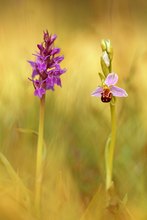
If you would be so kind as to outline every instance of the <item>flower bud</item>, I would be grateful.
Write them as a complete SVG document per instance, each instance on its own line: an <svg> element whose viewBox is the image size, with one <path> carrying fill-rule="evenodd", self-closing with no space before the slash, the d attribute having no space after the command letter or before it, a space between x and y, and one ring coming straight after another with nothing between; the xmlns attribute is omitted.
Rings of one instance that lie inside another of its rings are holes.
<svg viewBox="0 0 147 220"><path fill-rule="evenodd" d="M110 64L110 61L108 53L105 51L102 53L102 58L104 61L107 67L109 68Z"/></svg>
<svg viewBox="0 0 147 220"><path fill-rule="evenodd" d="M101 45L102 51L106 51L107 50L107 46L104 39L101 41Z"/></svg>
<svg viewBox="0 0 147 220"><path fill-rule="evenodd" d="M106 77L109 73L109 69L106 64L102 56L101 58L101 66L103 73L105 76Z"/></svg>
<svg viewBox="0 0 147 220"><path fill-rule="evenodd" d="M108 39L103 39L101 42L101 46L103 53L105 50L108 54L111 61L113 57L113 50L111 45L111 41Z"/></svg>

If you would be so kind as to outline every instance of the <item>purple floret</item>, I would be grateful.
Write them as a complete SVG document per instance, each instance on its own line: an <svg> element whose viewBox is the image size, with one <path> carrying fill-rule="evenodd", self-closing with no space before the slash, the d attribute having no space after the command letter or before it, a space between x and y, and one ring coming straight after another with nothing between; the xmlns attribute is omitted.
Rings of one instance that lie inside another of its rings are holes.
<svg viewBox="0 0 147 220"><path fill-rule="evenodd" d="M67 69L63 69L60 67L60 63L64 58L64 56L60 56L59 54L60 52L60 48L58 48L54 47L54 42L57 37L56 35L52 35L47 32L49 31L45 31L43 39L44 39L43 43L37 45L39 52L33 56L37 57L35 61L28 61L30 64L33 70L32 71L32 78L30 79L33 83L35 89L34 94L34 95L39 97L40 99L46 92L46 90L54 90L54 88L55 84L59 86L61 86L61 81L60 76L67 71L65 70Z"/></svg>

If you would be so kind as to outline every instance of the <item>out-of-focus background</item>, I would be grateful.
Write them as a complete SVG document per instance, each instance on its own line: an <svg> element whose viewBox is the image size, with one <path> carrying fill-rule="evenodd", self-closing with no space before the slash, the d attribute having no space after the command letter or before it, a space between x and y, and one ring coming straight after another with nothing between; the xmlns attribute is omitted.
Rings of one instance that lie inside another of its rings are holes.
<svg viewBox="0 0 147 220"><path fill-rule="evenodd" d="M31 209L31 200L34 189L35 165L37 136L34 131L38 130L39 100L33 94L33 86L28 79L32 70L27 61L35 58L31 55L37 50L36 44L42 42L43 31L47 29L51 33L56 33L58 37L55 44L61 48L61 52L66 57L62 65L68 70L62 77L62 88L56 87L55 92L49 91L46 100L45 131L45 141L46 145L42 199L43 209L42 219L55 219L71 220L79 219L84 209L100 186L105 185L104 147L110 132L110 113L108 104L104 104L98 99L90 95L100 82L97 71L101 71L99 59L101 54L100 42L102 38L110 39L114 50L113 69L119 76L119 86L124 88L129 94L128 98L117 99L117 140L114 167L114 178L118 194L122 199L127 192L128 196L127 206L136 220L147 220L146 206L147 198L147 111L147 2L143 0L125 0L121 1L113 0L42 0L38 1L32 0L0 0L0 151L6 158L1 157L0 170L0 219L34 219ZM29 192L25 191L24 187L28 188ZM29 198L23 194L30 194Z"/></svg>

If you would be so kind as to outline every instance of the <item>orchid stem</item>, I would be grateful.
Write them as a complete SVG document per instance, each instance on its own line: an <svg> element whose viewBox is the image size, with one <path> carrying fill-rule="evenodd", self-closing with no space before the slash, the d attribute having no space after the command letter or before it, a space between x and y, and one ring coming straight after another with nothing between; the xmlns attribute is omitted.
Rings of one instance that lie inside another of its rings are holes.
<svg viewBox="0 0 147 220"><path fill-rule="evenodd" d="M115 148L116 136L116 122L115 105L115 99L113 103L113 100L110 104L111 118L111 135L110 142L107 144L106 149L105 155L106 169L106 190L109 190L111 188L112 182L113 166L114 152Z"/></svg>
<svg viewBox="0 0 147 220"><path fill-rule="evenodd" d="M44 122L45 104L45 96L44 94L40 100L40 108L39 125L38 138L37 149L36 166L36 174L35 191L35 208L38 216L40 215L41 201L41 189L42 181L43 169L42 171L43 165L42 161L43 155L43 142L44 126Z"/></svg>

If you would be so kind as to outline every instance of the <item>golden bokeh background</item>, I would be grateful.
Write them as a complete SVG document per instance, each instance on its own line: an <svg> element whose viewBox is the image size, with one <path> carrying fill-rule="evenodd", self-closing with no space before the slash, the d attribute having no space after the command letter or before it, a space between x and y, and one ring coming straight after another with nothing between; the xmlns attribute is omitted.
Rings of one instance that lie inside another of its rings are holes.
<svg viewBox="0 0 147 220"><path fill-rule="evenodd" d="M43 209L42 220L76 220L80 219L91 199L105 181L104 154L105 143L110 132L110 116L109 107L90 95L100 82L97 72L101 71L100 62L101 49L100 45L101 39L110 39L114 50L113 69L119 76L119 86L127 90L129 98L117 100L117 140L114 167L114 178L119 196L123 198L126 193L128 194L127 206L135 220L146 220L147 188L147 176L146 172L147 164L147 106L146 102L147 92L147 27L147 2L143 0L125 0L121 1L113 0L55 0L5 0L0 0L0 123L0 161L0 220L18 219L36 219L32 206L34 187L37 136L34 132L38 130L39 102L38 98L33 96L33 87L28 78L31 73L31 68L27 61L35 58L31 55L37 50L36 45L42 41L43 31L47 29L51 33L56 33L58 37L55 44L61 48L61 52L65 57L62 66L68 69L62 77L62 88L56 87L55 92L49 91L46 100L45 129L45 137L46 149L44 157L44 173L42 199L42 205ZM97 199L101 201L101 192ZM97 217L101 211L99 207Z"/></svg>

